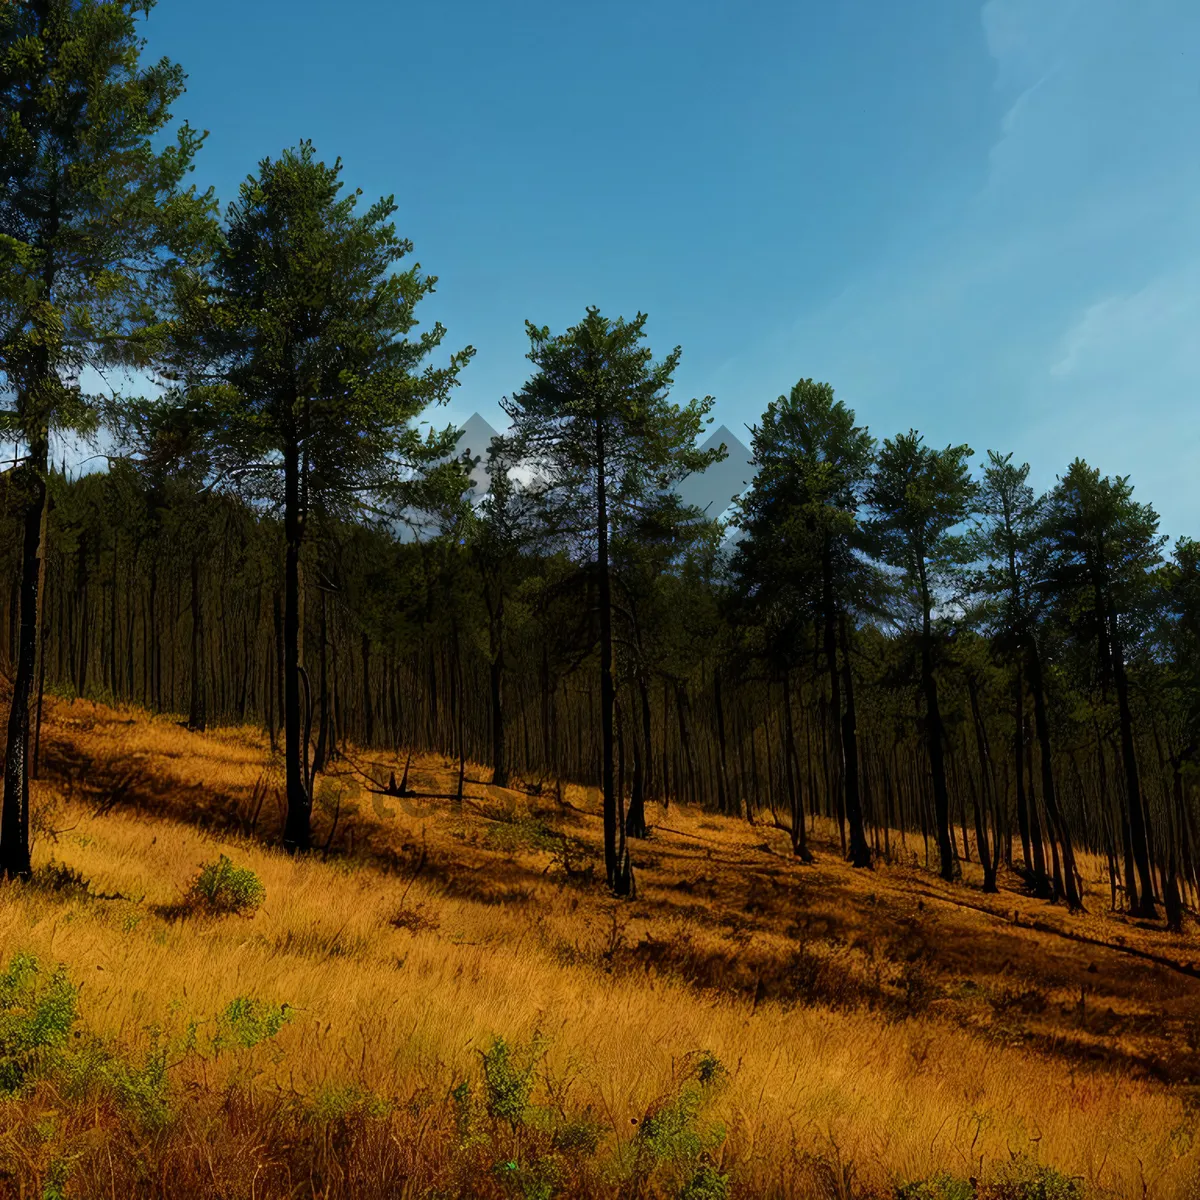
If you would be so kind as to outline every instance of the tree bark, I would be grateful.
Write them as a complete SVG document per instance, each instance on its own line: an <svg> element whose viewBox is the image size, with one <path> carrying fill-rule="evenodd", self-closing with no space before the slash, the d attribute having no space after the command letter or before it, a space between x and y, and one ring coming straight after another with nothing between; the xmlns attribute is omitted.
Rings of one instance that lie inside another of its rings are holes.
<svg viewBox="0 0 1200 1200"><path fill-rule="evenodd" d="M620 855L617 802L614 774L614 725L615 691L612 667L612 623L606 467L603 417L596 420L596 464L600 651L601 755L603 822L606 876L609 887L618 895L630 895L633 886L632 873L628 860Z"/></svg>
<svg viewBox="0 0 1200 1200"><path fill-rule="evenodd" d="M846 810L850 831L849 861L857 868L870 868L872 860L871 850L865 834L859 774L857 722L846 615L841 612L839 623L842 664L842 696L841 739Z"/></svg>
<svg viewBox="0 0 1200 1200"><path fill-rule="evenodd" d="M195 731L204 731L206 727L206 692L205 635L200 580L200 555L198 549L193 549L190 567L191 594L190 601L192 622L191 637L191 684L188 723L188 729Z"/></svg>
<svg viewBox="0 0 1200 1200"><path fill-rule="evenodd" d="M283 636L284 727L286 793L286 813L284 845L289 853L306 852L311 846L311 794L308 777L308 754L307 737L311 699L306 688L302 697L301 626L302 599L300 575L300 556L304 533L304 521L301 509L299 447L293 442L285 452L285 554Z"/></svg>
<svg viewBox="0 0 1200 1200"><path fill-rule="evenodd" d="M1062 870L1064 891L1071 911L1077 911L1083 906L1077 885L1077 874L1071 836L1059 806L1053 770L1052 751L1041 657L1036 643L1031 641L1028 648L1029 682L1034 705L1035 730L1039 745L1043 801L1062 855Z"/></svg>
<svg viewBox="0 0 1200 1200"><path fill-rule="evenodd" d="M47 505L48 431L40 429L30 445L28 457L19 472L26 489L23 519L17 659L7 730L3 800L0 806L0 877L24 880L31 878L29 793L30 701L37 666L41 629L41 597L44 581L44 554Z"/></svg>
<svg viewBox="0 0 1200 1200"><path fill-rule="evenodd" d="M1118 703L1119 728L1125 779L1130 839L1134 861L1137 870L1140 896L1133 910L1135 915L1151 920L1157 915L1151 871L1146 817L1139 776L1129 698L1127 674L1115 616L1110 603L1109 612L1114 679Z"/></svg>

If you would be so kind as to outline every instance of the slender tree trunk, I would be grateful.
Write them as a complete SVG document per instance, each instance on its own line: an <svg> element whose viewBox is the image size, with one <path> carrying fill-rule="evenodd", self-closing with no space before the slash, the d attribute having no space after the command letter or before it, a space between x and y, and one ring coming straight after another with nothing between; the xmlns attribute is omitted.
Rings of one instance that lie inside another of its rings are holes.
<svg viewBox="0 0 1200 1200"><path fill-rule="evenodd" d="M626 819L626 837L643 838L648 836L645 814L645 801L650 785L650 767L652 750L651 733L651 716L647 682L643 675L639 675L637 681L640 707L641 737L634 737L634 776L631 797Z"/></svg>
<svg viewBox="0 0 1200 1200"><path fill-rule="evenodd" d="M375 734L375 716L371 688L371 674L370 641L367 631L363 630L361 634L361 653L364 719L365 744L368 748L373 747Z"/></svg>
<svg viewBox="0 0 1200 1200"><path fill-rule="evenodd" d="M148 650L150 657L150 675L152 703L155 710L162 712L162 659L158 617L158 554L152 554L149 587L149 605L151 640Z"/></svg>
<svg viewBox="0 0 1200 1200"><path fill-rule="evenodd" d="M1118 705L1119 728L1126 789L1129 829L1133 856L1138 875L1140 898L1133 910L1135 915L1151 920L1157 915L1151 871L1147 825L1138 768L1123 651L1116 626L1116 619L1110 605L1109 615L1114 676Z"/></svg>
<svg viewBox="0 0 1200 1200"><path fill-rule="evenodd" d="M1036 643L1031 643L1028 649L1029 679L1034 708L1035 730L1039 745L1043 801L1055 836L1062 852L1062 870L1064 891L1071 911L1078 911L1082 906L1076 879L1077 874L1070 831L1059 806L1053 770L1052 751L1041 657Z"/></svg>
<svg viewBox="0 0 1200 1200"><path fill-rule="evenodd" d="M509 771L506 750L506 736L503 698L504 646L503 632L504 610L503 590L498 586L490 617L490 636L489 689L491 712L492 756L493 770L492 783L499 787L507 787L509 783Z"/></svg>
<svg viewBox="0 0 1200 1200"><path fill-rule="evenodd" d="M858 755L857 720L847 627L846 613L840 613L839 628L842 662L842 699L841 738L846 809L850 835L849 861L857 868L871 867L871 850L865 835L860 787Z"/></svg>
<svg viewBox="0 0 1200 1200"><path fill-rule="evenodd" d="M804 809L800 779L793 777L793 768L799 774L795 745L794 727L791 700L790 672L784 670L783 678L784 738L784 772L791 812L793 853L803 862L812 863L814 859L807 846Z"/></svg>
<svg viewBox="0 0 1200 1200"><path fill-rule="evenodd" d="M717 734L718 756L717 770L718 802L719 811L727 814L733 812L733 807L729 793L726 732L721 680L720 664L714 664L713 675L713 696ZM739 802L736 815L741 815Z"/></svg>
<svg viewBox="0 0 1200 1200"><path fill-rule="evenodd" d="M954 851L950 833L949 801L943 751L944 733L933 661L933 645L931 622L931 602L927 581L924 554L918 556L923 609L923 621L921 645L921 671L926 710L926 738L932 778L934 810L941 876L948 881L953 880L955 872Z"/></svg>
<svg viewBox="0 0 1200 1200"><path fill-rule="evenodd" d="M618 813L614 774L614 725L615 691L612 667L612 624L605 442L603 417L596 420L596 463L600 646L601 766L603 806L603 823L606 875L609 887L618 895L630 895L633 887L632 871L627 857L622 858L619 845Z"/></svg>
<svg viewBox="0 0 1200 1200"><path fill-rule="evenodd" d="M0 809L0 877L25 880L31 878L29 797L30 701L37 666L41 629L41 595L44 582L44 553L47 506L48 434L43 428L31 442L28 458L19 471L26 495L22 526L20 609L16 667L7 730L3 800Z"/></svg>
<svg viewBox="0 0 1200 1200"><path fill-rule="evenodd" d="M188 723L188 729L203 732L206 728L206 685L205 636L200 580L200 554L198 548L193 548L190 567L191 594L190 601L192 622L191 637L191 684Z"/></svg>
<svg viewBox="0 0 1200 1200"><path fill-rule="evenodd" d="M300 556L304 533L304 522L301 504L299 449L293 442L285 453L285 558L283 631L284 731L287 805L284 844L289 853L306 852L311 846L311 794L308 776L308 752L307 737L311 711L311 699L303 670L301 653L302 595L300 576Z"/></svg>
<svg viewBox="0 0 1200 1200"><path fill-rule="evenodd" d="M319 625L318 703L320 712L317 740L312 762L312 769L314 776L324 772L330 752L331 726L331 710L328 661L329 653L328 618L328 595L325 586L320 586L321 599Z"/></svg>
<svg viewBox="0 0 1200 1200"><path fill-rule="evenodd" d="M995 828L996 839L995 854L990 853L987 832L987 809L996 807L992 801L995 788L995 782L989 747L978 699L978 687L973 676L968 675L967 681L978 755L980 763L981 795L975 805L975 815L977 846L984 873L983 892L988 893L998 892L997 880L1000 834L999 825Z"/></svg>

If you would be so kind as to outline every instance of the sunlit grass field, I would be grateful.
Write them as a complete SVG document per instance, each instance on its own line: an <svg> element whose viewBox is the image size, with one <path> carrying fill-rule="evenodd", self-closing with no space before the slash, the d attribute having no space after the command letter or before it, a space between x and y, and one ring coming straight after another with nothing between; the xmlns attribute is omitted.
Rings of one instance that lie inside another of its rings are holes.
<svg viewBox="0 0 1200 1200"><path fill-rule="evenodd" d="M1010 879L1000 897L982 895L970 864L961 885L947 886L924 869L920 837L891 835L898 862L857 873L841 863L833 830L816 823L814 867L793 862L786 831L678 808L651 809L652 838L633 847L638 897L614 901L603 890L597 797L581 788L506 791L483 786L484 768L469 768L465 802L373 794L404 761L350 751L320 788L314 855L295 861L271 845L280 826L277 766L258 730L187 733L173 719L53 700L43 733L34 885L0 887L0 970L24 954L0 992L0 1056L22 1064L0 1102L0 1194L18 1196L407 1197L464 1196L761 1197L1192 1197L1200 1194L1200 1125L1189 1084L1200 1068L1200 943L1194 923L1180 939L1111 914L1096 862L1084 917L1021 896ZM264 896L241 911L218 912L191 889L200 869L224 856L258 878ZM413 761L408 785L417 793L454 793L457 765L427 756ZM56 995L62 1036L26 1053L18 1044L43 998Z"/></svg>

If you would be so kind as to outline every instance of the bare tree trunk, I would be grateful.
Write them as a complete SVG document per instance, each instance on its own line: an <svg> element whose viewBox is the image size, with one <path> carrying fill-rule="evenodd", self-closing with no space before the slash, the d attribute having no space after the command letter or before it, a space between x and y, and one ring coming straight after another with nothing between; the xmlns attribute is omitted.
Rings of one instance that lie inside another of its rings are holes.
<svg viewBox="0 0 1200 1200"><path fill-rule="evenodd" d="M308 739L311 723L311 697L302 663L301 645L303 597L300 576L300 556L304 533L304 521L301 503L299 449L292 443L285 456L285 554L283 626L284 728L287 809L283 844L290 853L307 852L311 845L311 811L312 801L308 756Z"/></svg>
<svg viewBox="0 0 1200 1200"><path fill-rule="evenodd" d="M190 603L192 621L191 638L191 680L188 727L192 731L204 731L206 727L206 688L205 635L200 580L200 556L198 548L193 548L190 567L190 584L191 588Z"/></svg>
<svg viewBox="0 0 1200 1200"><path fill-rule="evenodd" d="M43 430L30 446L28 458L18 471L25 491L21 564L20 617L16 668L7 729L3 800L0 809L0 878L25 880L31 878L29 791L30 698L36 673L41 630L41 598L45 576L44 554L47 507L48 436Z"/></svg>
<svg viewBox="0 0 1200 1200"><path fill-rule="evenodd" d="M810 863L815 860L807 847L804 810L800 780L793 777L793 766L798 771L791 700L790 673L785 670L783 674L783 698L785 739L784 756L784 771L791 813L793 853L803 862Z"/></svg>
<svg viewBox="0 0 1200 1200"><path fill-rule="evenodd" d="M871 864L871 851L865 835L859 775L857 721L846 617L842 612L839 622L839 630L842 661L842 692L841 741L846 809L850 835L849 860L855 868L869 868Z"/></svg>

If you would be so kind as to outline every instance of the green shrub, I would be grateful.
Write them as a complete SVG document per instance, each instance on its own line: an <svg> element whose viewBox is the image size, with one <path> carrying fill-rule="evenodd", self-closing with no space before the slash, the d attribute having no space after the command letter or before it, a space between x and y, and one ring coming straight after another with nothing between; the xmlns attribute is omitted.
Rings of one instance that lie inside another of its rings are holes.
<svg viewBox="0 0 1200 1200"><path fill-rule="evenodd" d="M248 1049L274 1037L291 1018L291 1012L287 1004L275 1006L248 996L242 996L232 1000L218 1017L216 1023L216 1030L211 1039L211 1045L215 1055L228 1048Z"/></svg>
<svg viewBox="0 0 1200 1200"><path fill-rule="evenodd" d="M714 1055L706 1051L689 1054L675 1078L672 1091L652 1105L640 1122L631 1147L632 1157L628 1164L634 1178L647 1182L656 1177L682 1200L724 1200L728 1193L728 1178L713 1167L711 1158L725 1140L726 1130L720 1123L702 1123L703 1109L727 1078L727 1070Z"/></svg>
<svg viewBox="0 0 1200 1200"><path fill-rule="evenodd" d="M726 1200L729 1195L729 1176L720 1173L710 1164L702 1164L685 1184L679 1194L679 1200Z"/></svg>
<svg viewBox="0 0 1200 1200"><path fill-rule="evenodd" d="M168 1057L173 1048L156 1031L150 1050L137 1061L131 1061L98 1047L97 1061L90 1082L101 1085L112 1094L120 1106L132 1115L140 1126L149 1132L164 1129L170 1120Z"/></svg>
<svg viewBox="0 0 1200 1200"><path fill-rule="evenodd" d="M895 1200L975 1200L976 1194L974 1185L969 1181L951 1175L945 1172L939 1172L926 1180L912 1181L897 1188Z"/></svg>
<svg viewBox="0 0 1200 1200"><path fill-rule="evenodd" d="M73 1160L56 1156L51 1161L47 1169L43 1182L42 1200L66 1200L65 1187L70 1177L74 1164Z"/></svg>
<svg viewBox="0 0 1200 1200"><path fill-rule="evenodd" d="M252 914L265 900L265 889L253 871L235 866L227 856L222 854L217 861L204 864L192 884L188 894L189 900L198 907L215 914Z"/></svg>
<svg viewBox="0 0 1200 1200"><path fill-rule="evenodd" d="M675 1161L696 1159L706 1149L706 1139L695 1125L702 1106L702 1097L699 1089L688 1085L677 1095L644 1117L639 1126L637 1136L638 1146L656 1161ZM723 1140L723 1132L717 1141Z"/></svg>
<svg viewBox="0 0 1200 1200"><path fill-rule="evenodd" d="M557 851L561 846L563 837L543 821L532 817L512 817L505 816L494 818L496 822L488 827L484 836L485 843L489 848L511 852L532 850Z"/></svg>
<svg viewBox="0 0 1200 1200"><path fill-rule="evenodd" d="M488 1051L482 1052L485 1092L485 1103L488 1114L494 1118L507 1121L514 1129L523 1122L533 1087L536 1066L544 1050L544 1044L539 1036L535 1035L529 1046L513 1048L501 1037L495 1037Z"/></svg>
<svg viewBox="0 0 1200 1200"><path fill-rule="evenodd" d="M716 1056L709 1051L702 1051L696 1057L695 1066L696 1076L701 1085L708 1087L714 1087L724 1082L728 1075L727 1069Z"/></svg>
<svg viewBox="0 0 1200 1200"><path fill-rule="evenodd" d="M464 1079L452 1089L450 1095L454 1108L458 1138L461 1145L466 1146L477 1140L474 1127L477 1106L471 1094L470 1083Z"/></svg>
<svg viewBox="0 0 1200 1200"><path fill-rule="evenodd" d="M557 1124L552 1133L552 1146L563 1153L580 1157L591 1157L598 1149L605 1128L599 1123L586 1115L566 1118Z"/></svg>
<svg viewBox="0 0 1200 1200"><path fill-rule="evenodd" d="M966 1180L942 1171L926 1180L918 1180L903 1185L896 1190L896 1200L1082 1200L1084 1191L1078 1182L1026 1156L1016 1156L996 1169L988 1172L982 1181Z"/></svg>
<svg viewBox="0 0 1200 1200"><path fill-rule="evenodd" d="M979 1190L979 1200L1081 1200L1083 1192L1079 1183L1048 1166L1043 1165L1026 1156L1016 1156L991 1175Z"/></svg>
<svg viewBox="0 0 1200 1200"><path fill-rule="evenodd" d="M49 1070L66 1042L77 1018L78 988L70 982L62 965L47 974L34 956L18 953L11 958L7 969L0 977L0 1093L16 1093L29 1080Z"/></svg>

